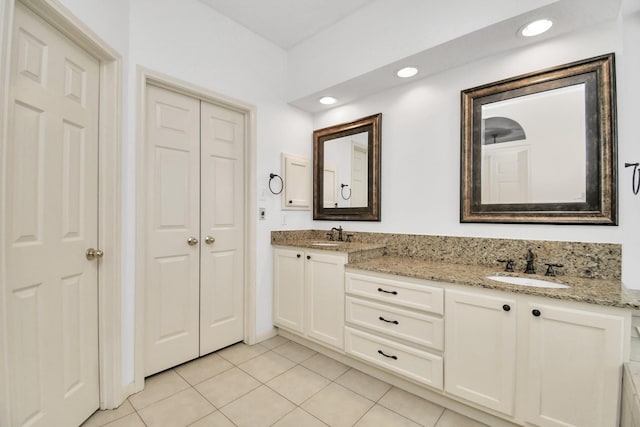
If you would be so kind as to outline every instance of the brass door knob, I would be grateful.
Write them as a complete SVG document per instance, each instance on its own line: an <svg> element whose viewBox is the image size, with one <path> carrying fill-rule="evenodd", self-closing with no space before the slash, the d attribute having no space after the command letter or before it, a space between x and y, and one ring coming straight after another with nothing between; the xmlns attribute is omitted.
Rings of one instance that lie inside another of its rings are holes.
<svg viewBox="0 0 640 427"><path fill-rule="evenodd" d="M209 236L209 235L205 237L205 243L210 245L214 243L215 242L215 238L213 236Z"/></svg>
<svg viewBox="0 0 640 427"><path fill-rule="evenodd" d="M86 256L87 260L101 259L103 257L104 253L102 250L98 250L93 248L89 248L86 252Z"/></svg>
<svg viewBox="0 0 640 427"><path fill-rule="evenodd" d="M197 245L198 244L198 240L197 238L192 236L193 237L189 237L187 240L188 245L193 246Z"/></svg>

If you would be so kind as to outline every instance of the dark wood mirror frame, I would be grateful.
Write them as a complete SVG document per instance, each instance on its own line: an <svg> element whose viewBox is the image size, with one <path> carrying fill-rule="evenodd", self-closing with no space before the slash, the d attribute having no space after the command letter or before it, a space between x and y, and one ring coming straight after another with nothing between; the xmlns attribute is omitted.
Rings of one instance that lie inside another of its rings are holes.
<svg viewBox="0 0 640 427"><path fill-rule="evenodd" d="M380 113L350 122L336 125L314 131L313 136L314 151L313 216L314 220L368 221L380 221L380 168L381 122L382 114ZM324 143L330 140L356 134L368 131L368 193L367 197L368 202L366 207L355 207L327 208L323 206L324 184Z"/></svg>
<svg viewBox="0 0 640 427"><path fill-rule="evenodd" d="M526 223L582 224L617 225L617 157L614 53L544 70L461 91L461 179L460 222ZM585 83L586 185L586 202L546 203L481 204L481 140L482 106L493 102L565 87Z"/></svg>

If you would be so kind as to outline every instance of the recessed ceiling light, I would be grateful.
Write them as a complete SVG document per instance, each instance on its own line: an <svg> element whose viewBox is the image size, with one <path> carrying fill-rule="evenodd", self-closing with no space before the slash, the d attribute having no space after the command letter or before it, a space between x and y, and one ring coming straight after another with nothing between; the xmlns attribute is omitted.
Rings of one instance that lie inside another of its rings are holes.
<svg viewBox="0 0 640 427"><path fill-rule="evenodd" d="M326 97L322 97L319 101L321 104L328 105L334 104L337 101L336 98L329 96L324 96Z"/></svg>
<svg viewBox="0 0 640 427"><path fill-rule="evenodd" d="M409 78L414 76L418 73L418 69L415 67L406 67L397 71L397 76L401 78Z"/></svg>
<svg viewBox="0 0 640 427"><path fill-rule="evenodd" d="M546 19L539 19L528 24L521 28L519 32L522 36L526 37L530 37L539 35L545 32L551 28L553 24L552 20Z"/></svg>

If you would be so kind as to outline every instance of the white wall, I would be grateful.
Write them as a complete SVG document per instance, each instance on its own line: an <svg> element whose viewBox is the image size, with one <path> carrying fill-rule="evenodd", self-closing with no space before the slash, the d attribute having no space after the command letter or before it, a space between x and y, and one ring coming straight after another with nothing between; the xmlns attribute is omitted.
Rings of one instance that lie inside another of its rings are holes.
<svg viewBox="0 0 640 427"><path fill-rule="evenodd" d="M623 233L621 241L623 245L622 257L623 277L623 282L629 287L640 289L640 195L633 195L631 190L632 168L624 169L624 162L640 162L640 133L637 125L640 114L640 42L640 2L633 0L626 0L623 4L624 12L619 21L622 27L620 31L620 48L616 56L617 66L618 130L619 152L618 158L619 166L620 229Z"/></svg>
<svg viewBox="0 0 640 427"><path fill-rule="evenodd" d="M640 248L636 218L640 219L639 199L631 197L629 172L619 168L621 179L619 192L621 200L620 226L571 225L460 224L459 220L460 156L460 91L469 88L540 69L616 51L619 59L618 87L620 164L631 159L639 161L637 129L632 125L640 114L638 80L638 14L625 20L623 44L621 49L620 26L612 23L485 59L370 96L360 101L314 116L314 129L382 112L382 150L381 192L382 223L351 222L342 224L347 230L504 238L623 243L623 272L626 286L640 288ZM337 224L315 221L314 228L328 229Z"/></svg>
<svg viewBox="0 0 640 427"><path fill-rule="evenodd" d="M554 0L529 0L525 2L508 0L488 0L472 2L458 0L440 1L408 0L377 0L331 26L329 30L320 33L293 47L290 51L290 79L288 91L290 100L295 100L391 63L512 17L558 1Z"/></svg>

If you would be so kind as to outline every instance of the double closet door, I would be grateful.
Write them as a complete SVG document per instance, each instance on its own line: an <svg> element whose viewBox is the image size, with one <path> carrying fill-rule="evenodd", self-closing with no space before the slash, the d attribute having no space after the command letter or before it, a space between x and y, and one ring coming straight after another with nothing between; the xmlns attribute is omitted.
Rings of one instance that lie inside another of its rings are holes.
<svg viewBox="0 0 640 427"><path fill-rule="evenodd" d="M146 229L145 338L145 374L150 375L243 340L244 262L244 171L245 117L242 113L149 84L147 88L146 147Z"/></svg>

